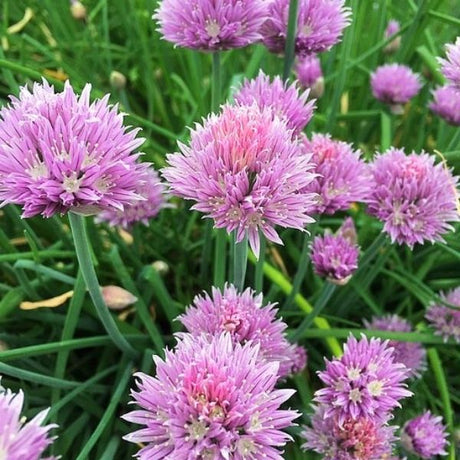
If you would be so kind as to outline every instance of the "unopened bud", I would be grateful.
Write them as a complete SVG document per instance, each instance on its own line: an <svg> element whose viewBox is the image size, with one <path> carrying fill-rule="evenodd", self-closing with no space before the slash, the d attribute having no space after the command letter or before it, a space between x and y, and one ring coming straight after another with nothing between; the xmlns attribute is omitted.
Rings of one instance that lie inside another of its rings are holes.
<svg viewBox="0 0 460 460"><path fill-rule="evenodd" d="M108 308L115 310L121 310L134 303L138 300L134 295L122 288L114 285L109 285L101 288L103 298Z"/></svg>
<svg viewBox="0 0 460 460"><path fill-rule="evenodd" d="M168 273L169 271L169 266L166 262L159 260L156 261L152 263L152 267L161 275L164 275Z"/></svg>
<svg viewBox="0 0 460 460"><path fill-rule="evenodd" d="M110 83L112 87L118 90L121 90L125 88L127 81L125 75L118 71L115 70L111 72L110 77Z"/></svg>
<svg viewBox="0 0 460 460"><path fill-rule="evenodd" d="M321 97L324 94L325 86L324 78L321 75L315 82L312 86L310 90L310 96L317 99Z"/></svg>
<svg viewBox="0 0 460 460"><path fill-rule="evenodd" d="M0 352L3 351L5 351L9 349L8 345L4 342L0 340Z"/></svg>
<svg viewBox="0 0 460 460"><path fill-rule="evenodd" d="M87 15L86 7L80 2L78 1L72 1L71 4L70 8L71 12L73 18L77 20L85 20Z"/></svg>

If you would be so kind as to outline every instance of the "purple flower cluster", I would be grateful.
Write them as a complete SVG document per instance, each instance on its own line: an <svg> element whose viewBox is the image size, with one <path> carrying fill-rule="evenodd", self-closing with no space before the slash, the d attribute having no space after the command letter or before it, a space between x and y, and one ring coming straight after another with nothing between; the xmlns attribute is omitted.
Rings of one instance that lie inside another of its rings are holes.
<svg viewBox="0 0 460 460"><path fill-rule="evenodd" d="M267 2L263 0L230 0L223 2L211 0L184 1L180 0L161 0L152 18L159 22L159 31L166 40L183 47L207 51L225 50L243 47L259 41L262 37L259 30L267 18Z"/></svg>
<svg viewBox="0 0 460 460"><path fill-rule="evenodd" d="M429 106L431 110L442 118L448 123L454 126L460 126L460 89L453 86L446 85L438 88L433 91L433 100Z"/></svg>
<svg viewBox="0 0 460 460"><path fill-rule="evenodd" d="M282 460L281 452L278 448L284 446L291 436L281 431L290 425L299 414L293 410L283 410L279 408L293 393L292 389L274 390L277 379L278 366L276 362L269 363L259 359L259 346L249 343L242 345L233 343L230 333L213 336L196 336L184 334L174 351L166 351L165 359L154 356L157 376L152 377L142 373L137 373L139 390L132 392L133 400L142 408L124 416L125 420L145 426L139 430L126 436L126 440L144 445L137 455L140 459L161 460L167 458L178 460L199 459L218 460L252 458L269 458L275 460Z"/></svg>
<svg viewBox="0 0 460 460"><path fill-rule="evenodd" d="M297 55L303 56L315 53L326 51L339 42L343 31L350 23L351 10L345 6L345 0L300 0L297 19L297 30L295 42L295 51ZM269 4L269 11L268 18L262 28L263 41L270 51L276 53L284 53L288 20L289 0L272 0Z"/></svg>
<svg viewBox="0 0 460 460"><path fill-rule="evenodd" d="M430 459L436 455L447 455L445 449L448 443L446 438L447 436L446 429L442 422L442 417L432 415L429 410L424 413L410 420L404 426L401 435L401 443L407 451L414 454L423 459Z"/></svg>
<svg viewBox="0 0 460 460"><path fill-rule="evenodd" d="M54 89L44 81L42 85L35 82L31 92L25 87L21 88L18 98L12 97L11 105L0 109L0 200L5 204L13 203L23 205L23 217L31 217L40 214L46 217L70 211L86 214L109 208L123 210L125 206L140 198L136 191L139 185L145 182L147 164L137 163L139 154L133 154L134 150L143 143L143 139L136 137L138 130L127 131L123 124L123 115L119 113L117 106L110 107L107 96L90 104L90 84L86 85L79 97L67 81L62 93L55 93Z"/></svg>
<svg viewBox="0 0 460 460"><path fill-rule="evenodd" d="M312 154L312 161L315 165L314 171L318 176L308 185L308 190L318 194L317 205L312 209L316 213L332 214L339 210L347 210L353 202L366 202L371 188L371 176L369 167L360 157L362 152L353 149L351 145L345 142L334 140L327 134L313 134L311 141L303 135L303 148L307 154Z"/></svg>
<svg viewBox="0 0 460 460"><path fill-rule="evenodd" d="M307 102L309 91L307 90L300 93L295 83L291 85L284 83L279 76L275 77L271 83L270 78L261 70L257 78L250 80L246 80L243 85L234 96L236 103L240 105L251 105L255 103L262 110L267 108L280 118L284 120L288 129L293 130L294 134L298 135L308 123L312 117L314 108L314 101Z"/></svg>
<svg viewBox="0 0 460 460"><path fill-rule="evenodd" d="M169 183L173 194L197 202L192 208L202 212L214 220L216 228L225 228L229 232L236 230L237 241L241 241L247 234L253 252L258 256L260 247L259 230L271 241L283 244L273 226L289 227L303 230L306 224L314 220L309 216L315 195L306 190L313 178L311 156L304 153L283 119L277 118L269 108L261 110L257 105L223 106L222 112L217 115L212 114L191 132L190 146L179 143L180 153L167 155L168 166L162 173Z"/></svg>
<svg viewBox="0 0 460 460"><path fill-rule="evenodd" d="M404 150L391 148L384 153L376 156L372 166L373 178L373 187L368 206L369 213L384 222L384 231L389 234L392 241L401 244L406 244L412 248L415 243L422 244L426 241L442 241L442 234L452 229L448 222L454 222L459 220L459 215L457 209L457 186L458 178L453 176L451 171L442 163L434 164L435 158L423 152L419 154L413 153L406 155Z"/></svg>
<svg viewBox="0 0 460 460"><path fill-rule="evenodd" d="M327 234L323 236L318 236L314 238L311 249L311 260L316 273L320 276L326 277L328 281L339 285L343 285L347 283L358 266L359 248L356 242L356 231L352 218L347 218L344 223L338 231L336 235Z"/></svg>
<svg viewBox="0 0 460 460"><path fill-rule="evenodd" d="M460 287L459 287L445 294L441 292L440 296L443 300L455 308L451 308L442 304L434 304L429 307L425 315L426 319L431 323L435 330L435 334L442 336L445 341L452 339L460 343Z"/></svg>
<svg viewBox="0 0 460 460"><path fill-rule="evenodd" d="M10 389L5 389L0 386L0 458L7 460L39 460L46 449L52 442L53 438L49 436L49 431L58 425L51 425L41 426L47 415L48 410L41 411L32 419L26 422L21 415L24 402L24 395L21 390L17 393L13 393ZM55 457L47 457L47 460L56 460Z"/></svg>
<svg viewBox="0 0 460 460"><path fill-rule="evenodd" d="M437 58L442 67L442 71L444 75L450 83L460 90L460 37L457 37L455 43L446 45L446 53L447 59Z"/></svg>
<svg viewBox="0 0 460 460"><path fill-rule="evenodd" d="M420 376L420 372L425 369L425 358L426 352L424 348L420 343L414 342L405 342L394 340L390 340L388 345L394 348L394 361L403 363L408 369L412 376ZM409 322L396 314L379 317L373 317L371 322L364 320L364 326L370 330L405 332L411 332L413 329Z"/></svg>
<svg viewBox="0 0 460 460"><path fill-rule="evenodd" d="M299 57L296 62L295 71L299 83L304 87L310 89L310 96L314 98L318 98L322 96L324 92L324 79L319 58L315 55L308 55L304 57Z"/></svg>

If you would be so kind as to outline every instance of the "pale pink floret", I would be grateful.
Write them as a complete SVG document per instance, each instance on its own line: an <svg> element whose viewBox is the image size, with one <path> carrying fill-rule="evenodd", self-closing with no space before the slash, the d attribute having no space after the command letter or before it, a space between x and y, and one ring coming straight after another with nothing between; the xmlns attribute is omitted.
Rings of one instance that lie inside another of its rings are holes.
<svg viewBox="0 0 460 460"><path fill-rule="evenodd" d="M243 47L261 40L260 28L267 18L268 5L266 0L198 0L194 1L188 0L161 0L153 17L159 24L159 30L165 39L179 46L207 51L224 50Z"/></svg>
<svg viewBox="0 0 460 460"><path fill-rule="evenodd" d="M345 0L299 0L295 53L301 56L326 51L340 41L344 28L350 24L351 9L345 6ZM275 53L283 53L285 48L290 0L272 0L269 9L269 17L262 28L263 41L269 50Z"/></svg>
<svg viewBox="0 0 460 460"><path fill-rule="evenodd" d="M309 214L315 195L306 190L313 178L310 155L304 155L291 130L287 129L284 121L276 116L267 108L262 110L255 104L251 106L224 106L219 116L212 114L192 131L189 147L179 142L180 153L166 155L169 166L163 170L163 175L169 183L173 194L197 202L192 208L205 213L205 217L213 219L217 228L225 228L228 232L236 231L237 241L241 241L247 234L252 249L257 257L259 252L259 229L271 241L283 244L275 229L275 225L303 230L306 224L313 221Z"/></svg>
<svg viewBox="0 0 460 460"><path fill-rule="evenodd" d="M137 129L128 131L123 125L123 115L118 112L118 107L108 105L108 96L90 103L90 84L86 85L80 96L76 95L70 84L66 82L63 92L55 93L54 88L45 82L41 84L35 83L31 91L26 87L21 88L18 98L12 97L11 105L0 110L0 200L3 205L11 203L23 205L23 217L31 217L38 214L49 217L57 213L72 211L83 213L93 213L105 208L116 208L122 210L124 206L139 198L135 190L144 180L146 164L137 163L139 154L132 153L143 143L143 138L136 138Z"/></svg>
<svg viewBox="0 0 460 460"><path fill-rule="evenodd" d="M456 40L454 44L446 44L446 53L447 59L437 58L442 67L442 71L444 75L449 81L452 85L456 87L460 90L460 35Z"/></svg>
<svg viewBox="0 0 460 460"><path fill-rule="evenodd" d="M384 38L388 38L399 32L400 28L400 23L392 18L388 23L384 33ZM401 41L401 37L400 35L391 41L385 46L384 51L389 54L396 52L399 49Z"/></svg>
<svg viewBox="0 0 460 460"><path fill-rule="evenodd" d="M460 126L460 89L453 86L442 86L433 91L433 100L429 106L432 111L444 119L448 123L454 126Z"/></svg>
<svg viewBox="0 0 460 460"><path fill-rule="evenodd" d="M129 422L145 425L142 429L125 436L126 440L145 445L136 455L143 460L188 460L192 459L215 460L252 460L263 458L282 460L281 448L292 438L281 430L293 425L293 421L299 414L292 410L281 410L280 405L290 398L294 391L285 389L278 390L274 389L277 379L278 364L264 362L258 358L259 347L250 343L244 345L234 344L229 334L209 337L184 334L173 352L168 350L164 360L155 356L156 378L142 373L136 374L139 391L132 391L133 400L142 408L123 416Z"/></svg>
<svg viewBox="0 0 460 460"><path fill-rule="evenodd" d="M49 445L53 442L53 438L49 436L49 431L58 426L53 424L42 426L49 409L40 412L33 418L28 421L24 421L21 415L24 402L24 395L21 390L17 393L13 393L10 389L5 389L0 386L0 458L7 460L34 460L45 459L42 455ZM56 460L56 457L46 457L46 460Z"/></svg>
<svg viewBox="0 0 460 460"><path fill-rule="evenodd" d="M391 148L382 154L377 155L372 166L373 177L373 189L368 205L368 211L384 223L384 231L390 236L392 243L405 244L412 248L417 243L443 241L442 235L454 228L448 223L458 221L460 216L457 210L457 200L458 194L457 187L458 177L454 177L451 170L442 162L435 164L435 157L423 152L419 154L413 153L406 155L403 149Z"/></svg>
<svg viewBox="0 0 460 460"><path fill-rule="evenodd" d="M294 134L298 134L302 131L312 118L315 105L313 101L307 101L309 94L308 90L304 91L299 89L295 83L289 85L283 82L278 75L271 82L269 76L265 75L261 69L257 78L250 80L245 80L241 88L234 94L234 98L237 103L241 105L251 105L256 103L260 109L268 108L272 110L274 114L285 120L287 127L293 130Z"/></svg>
<svg viewBox="0 0 460 460"><path fill-rule="evenodd" d="M249 341L260 346L259 358L264 360L279 363L278 377L285 377L290 374L302 370L306 363L306 353L301 353L301 349L287 341L285 334L287 326L282 320L276 318L277 309L274 304L263 305L263 294L257 294L250 287L240 294L233 285L226 285L222 291L216 288L212 289L211 296L206 293L196 296L184 314L178 318L190 333L197 335L204 333L215 335L227 332L231 335L233 342L243 344Z"/></svg>
<svg viewBox="0 0 460 460"><path fill-rule="evenodd" d="M442 336L445 341L452 339L460 343L460 287L459 287L446 293L440 293L440 297L452 307L441 304L434 304L429 307L425 315L426 319L431 323L435 330L435 334Z"/></svg>
<svg viewBox="0 0 460 460"><path fill-rule="evenodd" d="M325 406L324 413L324 418L337 417L337 421L340 426L348 419L357 420L361 418L373 420L382 423L388 420L393 409L400 406L399 400L412 395L403 382L408 377L409 371L402 363L395 361L393 348L388 346L388 342L375 338L367 339L364 335L359 341L351 335L344 346L344 354L339 358L335 358L331 361L326 360L326 370L318 373L319 377L326 387L316 391L313 400Z"/></svg>

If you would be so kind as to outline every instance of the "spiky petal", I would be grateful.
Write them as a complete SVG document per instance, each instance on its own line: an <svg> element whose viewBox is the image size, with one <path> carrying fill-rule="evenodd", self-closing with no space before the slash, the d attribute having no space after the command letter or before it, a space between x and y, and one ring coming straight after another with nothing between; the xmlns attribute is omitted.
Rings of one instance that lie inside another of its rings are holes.
<svg viewBox="0 0 460 460"><path fill-rule="evenodd" d="M412 248L415 243L422 244L426 241L442 241L442 235L453 228L448 222L454 222L459 220L459 214L457 210L457 201L458 193L457 189L458 177L454 177L443 161L435 165L435 157L423 152L419 154L413 153L406 155L403 149L392 148L376 156L372 166L373 178L373 187L368 206L368 212L384 222L384 231L390 236L392 243L405 244Z"/></svg>
<svg viewBox="0 0 460 460"><path fill-rule="evenodd" d="M315 195L305 190L315 176L311 173L312 165L309 155L304 155L293 134L285 125L285 121L279 118L268 108L262 110L255 104L251 106L224 106L219 116L212 114L191 132L190 146L179 143L180 153L166 155L169 166L162 173L169 183L173 194L197 202L193 207L213 219L217 228L224 228L229 232L236 230L237 241L241 241L247 234L252 248L257 257L259 252L259 229L270 241L282 243L275 229L275 225L303 230L306 224L313 221L309 214Z"/></svg>
<svg viewBox="0 0 460 460"><path fill-rule="evenodd" d="M219 460L269 458L275 460L283 460L279 448L292 438L283 429L293 425L293 421L299 414L292 410L281 410L280 407L294 392L286 389L278 390L274 389L277 380L278 364L264 362L258 358L259 347L250 343L244 345L234 344L229 333L211 337L184 334L174 351L166 351L165 360L155 356L156 378L142 373L137 373L139 391L132 391L133 400L142 408L125 415L123 419L145 426L139 430L126 436L125 440L146 445L136 454L140 459L159 460L165 459L184 460L199 458Z"/></svg>
<svg viewBox="0 0 460 460"><path fill-rule="evenodd" d="M453 86L441 86L433 91L433 100L429 106L432 111L444 119L448 123L454 126L460 126L460 90Z"/></svg>
<svg viewBox="0 0 460 460"><path fill-rule="evenodd" d="M310 97L318 98L322 96L324 92L324 79L319 58L315 55L309 55L304 57L299 57L296 62L295 71L299 83L304 87L310 89Z"/></svg>
<svg viewBox="0 0 460 460"><path fill-rule="evenodd" d="M445 45L447 59L438 58L438 62L442 65L442 71L444 75L451 84L456 87L460 90L460 36L456 38L455 43Z"/></svg>

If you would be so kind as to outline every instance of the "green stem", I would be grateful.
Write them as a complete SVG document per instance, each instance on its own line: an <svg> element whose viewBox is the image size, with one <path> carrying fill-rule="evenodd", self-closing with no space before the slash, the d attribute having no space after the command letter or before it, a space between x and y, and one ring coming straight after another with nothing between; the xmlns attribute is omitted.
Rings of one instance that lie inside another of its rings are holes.
<svg viewBox="0 0 460 460"><path fill-rule="evenodd" d="M287 81L289 77L293 63L295 55L295 45L297 22L298 4L298 0L290 0L289 8L288 25L286 41L285 48L285 52L283 74L283 80Z"/></svg>
<svg viewBox="0 0 460 460"><path fill-rule="evenodd" d="M429 348L427 352L428 356L437 384L441 398L444 411L444 418L451 436L451 439L449 453L449 460L455 460L455 444L453 440L454 425L453 420L453 412L449 394L449 391L444 371L437 350L434 348Z"/></svg>
<svg viewBox="0 0 460 460"><path fill-rule="evenodd" d="M446 150L448 152L454 149L455 149L456 146L460 144L460 129L457 129L455 134L452 138Z"/></svg>
<svg viewBox="0 0 460 460"><path fill-rule="evenodd" d="M77 257L83 277L98 315L105 329L115 345L122 351L127 353L131 357L135 357L137 353L120 332L103 299L96 273L91 258L88 239L86 233L84 219L83 217L74 213L70 212L68 216L74 240Z"/></svg>
<svg viewBox="0 0 460 460"><path fill-rule="evenodd" d="M221 72L220 53L215 51L212 55L212 77L211 100L211 108L212 112L218 112L219 108L221 93Z"/></svg>
<svg viewBox="0 0 460 460"><path fill-rule="evenodd" d="M261 231L259 232L260 244L260 249L259 258L255 266L255 285L254 285L256 292L263 292L263 268L265 261L266 243L266 239L263 235Z"/></svg>
<svg viewBox="0 0 460 460"><path fill-rule="evenodd" d="M239 291L243 291L246 272L248 255L248 238L246 234L241 242L236 242L236 229L234 232L234 243L233 274L233 281L235 286Z"/></svg>
<svg viewBox="0 0 460 460"><path fill-rule="evenodd" d="M307 315L291 337L291 341L298 341L302 336L304 331L309 328L309 327L317 316L319 315L333 294L336 288L336 285L329 282L326 282L320 295L315 305L313 310Z"/></svg>
<svg viewBox="0 0 460 460"><path fill-rule="evenodd" d="M226 276L227 234L225 229L218 229L217 231L215 245L214 268L214 286L221 288L224 286Z"/></svg>

